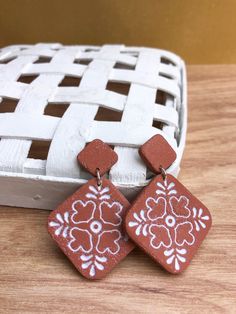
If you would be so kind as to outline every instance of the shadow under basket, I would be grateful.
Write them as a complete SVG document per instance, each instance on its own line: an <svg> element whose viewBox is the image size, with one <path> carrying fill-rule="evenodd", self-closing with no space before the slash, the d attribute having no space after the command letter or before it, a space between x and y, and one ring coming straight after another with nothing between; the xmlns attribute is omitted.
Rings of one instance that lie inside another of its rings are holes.
<svg viewBox="0 0 236 314"><path fill-rule="evenodd" d="M76 157L89 141L98 138L110 145L118 155L118 161L107 175L128 199L132 200L153 176L139 157L138 148L155 134L161 134L177 153L177 159L167 171L177 177L185 144L187 119L186 82L186 74L184 61L173 53L158 49L138 47L127 47L123 45L87 46L64 46L60 44L40 44L33 45L16 45L0 49L0 183L0 204L21 207L53 209L89 179L89 175L78 165Z"/></svg>

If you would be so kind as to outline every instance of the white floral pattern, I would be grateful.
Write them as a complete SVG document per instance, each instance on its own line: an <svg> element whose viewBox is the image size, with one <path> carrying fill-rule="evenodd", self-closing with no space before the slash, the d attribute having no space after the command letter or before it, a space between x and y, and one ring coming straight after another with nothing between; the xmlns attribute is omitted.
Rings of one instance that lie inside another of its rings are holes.
<svg viewBox="0 0 236 314"><path fill-rule="evenodd" d="M134 211L128 222L128 227L133 229L134 227L136 237L145 237L149 242L150 247L155 250L163 250L167 265L172 265L175 271L180 271L181 267L181 264L186 263L186 255L189 247L193 246L196 241L196 235L202 228L205 229L210 218L207 214L204 214L203 209L190 208L190 202L188 197L184 195L178 195L174 182L168 182L164 179L163 183L159 182L156 183L157 187L156 193L157 197L148 197L145 203L145 207L139 211Z"/></svg>
<svg viewBox="0 0 236 314"><path fill-rule="evenodd" d="M183 256L187 254L187 250L185 249L172 248L172 249L164 251L164 255L168 258L167 259L166 263L169 265L173 263L174 265L175 270L179 271L180 269L180 263L184 263L186 262L186 258Z"/></svg>
<svg viewBox="0 0 236 314"><path fill-rule="evenodd" d="M100 188L95 185L89 185L82 199L74 199L68 210L63 213L57 212L49 222L49 227L52 228L52 232L59 241L63 238L66 242L67 249L73 253L78 255L78 259L82 271L88 272L89 277L94 278L98 272L104 271L108 262L109 258L114 258L121 250L121 244L130 246L128 236L123 232L121 227L122 221L122 214L123 206L119 201L115 201L111 198L109 186Z"/></svg>
<svg viewBox="0 0 236 314"><path fill-rule="evenodd" d="M62 234L63 237L66 238L68 234L69 226L69 212L67 211L63 214L65 215L62 215L59 213L56 214L56 221L51 221L49 224L49 226L54 227L56 227L55 231L55 235L59 236L60 235Z"/></svg>
<svg viewBox="0 0 236 314"><path fill-rule="evenodd" d="M92 278L93 277L96 275L96 271L98 270L102 271L104 270L104 266L103 264L107 262L107 258L103 256L104 257L99 257L101 256L90 254L92 255L81 255L80 258L82 262L82 269L88 269L89 267L89 274Z"/></svg>
<svg viewBox="0 0 236 314"><path fill-rule="evenodd" d="M204 229L206 228L206 221L210 220L209 219L209 216L205 215L206 216L201 216L203 215L203 211L201 207L198 211L194 206L193 209L193 217L196 219L194 220L196 231L200 231L201 227Z"/></svg>
<svg viewBox="0 0 236 314"><path fill-rule="evenodd" d="M90 200L86 202L77 199L72 205L73 212L71 219L75 226L70 229L70 234L71 240L67 246L74 252L81 250L86 253L90 252L96 247L97 252L101 254L108 252L114 255L118 253L120 249L119 241L121 237L121 233L118 227L120 227L122 220L120 214L123 206L118 202L112 202L111 204L106 201L101 201L98 205L93 201ZM106 248L101 244L106 241ZM106 217L109 210L109 219ZM111 217L111 211L113 214Z"/></svg>

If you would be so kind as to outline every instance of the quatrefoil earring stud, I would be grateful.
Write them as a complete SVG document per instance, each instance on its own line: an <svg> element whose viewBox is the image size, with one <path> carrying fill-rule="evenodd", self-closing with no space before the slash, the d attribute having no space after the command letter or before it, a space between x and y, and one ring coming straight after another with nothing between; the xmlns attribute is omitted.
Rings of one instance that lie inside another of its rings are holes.
<svg viewBox="0 0 236 314"><path fill-rule="evenodd" d="M132 250L134 246L129 240L123 228L123 220L127 209L130 205L126 199L118 190L104 175L117 161L117 154L106 144L97 139L90 143L79 153L78 158L79 163L94 177L81 187L50 214L48 221L48 231L57 244L83 276L89 279L101 279L109 272Z"/></svg>
<svg viewBox="0 0 236 314"><path fill-rule="evenodd" d="M126 230L131 239L157 262L163 266L166 270L172 273L179 273L186 269L200 245L206 236L212 224L211 216L209 210L194 196L174 177L166 173L166 169L176 160L176 153L161 135L156 135L144 144L139 151L140 155L152 171L157 174L154 178L133 203L126 217Z"/></svg>

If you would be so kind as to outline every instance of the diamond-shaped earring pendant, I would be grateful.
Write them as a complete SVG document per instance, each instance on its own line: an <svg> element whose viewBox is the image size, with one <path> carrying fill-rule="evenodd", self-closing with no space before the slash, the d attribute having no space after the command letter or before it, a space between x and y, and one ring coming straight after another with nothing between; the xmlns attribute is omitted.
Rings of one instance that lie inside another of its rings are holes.
<svg viewBox="0 0 236 314"><path fill-rule="evenodd" d="M133 249L134 245L129 241L128 237L123 228L123 219L129 204L126 199L110 181L103 176L117 161L117 154L106 144L99 140L95 140L90 143L79 153L78 158L79 163L96 178L91 179L66 200L55 210L50 215L48 221L48 231L61 249L83 276L89 279L101 279L109 272Z"/></svg>
<svg viewBox="0 0 236 314"><path fill-rule="evenodd" d="M127 232L131 239L157 262L163 266L168 271L172 273L179 273L186 269L197 250L206 236L211 226L211 216L209 210L194 196L174 177L166 173L165 169L169 167L174 161L176 157L176 153L164 138L160 134L153 137L140 148L139 154L147 164L157 175L146 188L145 187L138 197L133 203L127 214L125 222Z"/></svg>

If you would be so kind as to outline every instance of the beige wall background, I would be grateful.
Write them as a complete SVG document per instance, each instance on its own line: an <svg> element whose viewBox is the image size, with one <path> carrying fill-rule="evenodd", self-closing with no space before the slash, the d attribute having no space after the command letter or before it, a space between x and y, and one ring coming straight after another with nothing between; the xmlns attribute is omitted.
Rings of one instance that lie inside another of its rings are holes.
<svg viewBox="0 0 236 314"><path fill-rule="evenodd" d="M236 0L83 0L0 0L0 46L21 43L50 42L61 42L65 44L94 44L98 45L104 43L122 43L129 45L147 46L167 49L179 54L190 64L236 63Z"/></svg>

